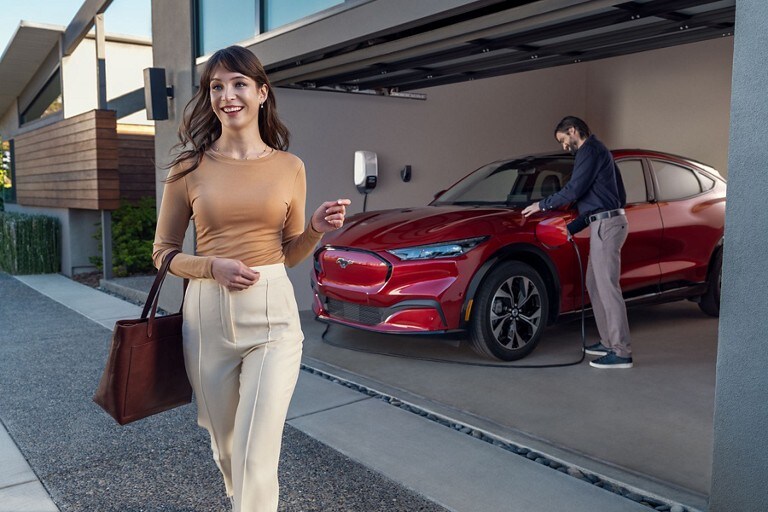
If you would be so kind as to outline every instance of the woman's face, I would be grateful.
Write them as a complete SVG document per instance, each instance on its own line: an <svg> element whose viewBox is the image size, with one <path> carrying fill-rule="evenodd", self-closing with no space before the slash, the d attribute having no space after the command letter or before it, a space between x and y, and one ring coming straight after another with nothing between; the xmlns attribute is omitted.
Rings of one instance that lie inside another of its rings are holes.
<svg viewBox="0 0 768 512"><path fill-rule="evenodd" d="M258 126L259 110L262 102L266 100L267 94L267 85L259 87L256 81L237 72L231 72L222 67L218 67L213 72L210 84L210 98L213 111L220 121L223 129L239 130L249 127L253 123Z"/></svg>

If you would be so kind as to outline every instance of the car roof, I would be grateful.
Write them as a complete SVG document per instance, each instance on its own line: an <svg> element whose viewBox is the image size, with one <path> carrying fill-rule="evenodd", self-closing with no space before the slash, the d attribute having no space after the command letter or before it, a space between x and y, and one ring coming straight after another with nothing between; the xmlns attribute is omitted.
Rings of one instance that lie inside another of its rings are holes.
<svg viewBox="0 0 768 512"><path fill-rule="evenodd" d="M658 157L685 162L699 167L719 177L722 177L719 171L713 167L700 161L687 157L671 153L661 151L642 149L618 149L614 150L611 150L615 157L636 156L648 157L649 158Z"/></svg>
<svg viewBox="0 0 768 512"><path fill-rule="evenodd" d="M718 170L709 165L691 158L666 152L654 150L635 148L622 148L620 149L612 149L611 152L615 158L632 157L661 158L694 165L722 179L722 176ZM538 159L559 158L575 158L569 152L563 151L556 151L531 154L498 160L497 163L510 163L516 161L524 162Z"/></svg>

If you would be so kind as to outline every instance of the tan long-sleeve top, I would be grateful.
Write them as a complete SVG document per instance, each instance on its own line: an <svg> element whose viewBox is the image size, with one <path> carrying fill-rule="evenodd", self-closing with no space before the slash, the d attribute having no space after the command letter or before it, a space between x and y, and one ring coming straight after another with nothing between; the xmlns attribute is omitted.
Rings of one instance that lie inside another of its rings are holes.
<svg viewBox="0 0 768 512"><path fill-rule="evenodd" d="M212 262L217 257L236 259L251 267L284 262L288 266L294 266L310 255L322 235L305 222L306 176L303 162L292 154L277 150L259 160L239 160L225 157L209 151L198 168L180 179L165 184L158 220L153 249L154 265L159 268L166 254L173 250L181 250L184 237L190 219L194 220L197 246L196 255L178 254L172 262L170 271L177 276L188 278L212 278ZM169 176L181 171L181 166L171 169Z"/></svg>

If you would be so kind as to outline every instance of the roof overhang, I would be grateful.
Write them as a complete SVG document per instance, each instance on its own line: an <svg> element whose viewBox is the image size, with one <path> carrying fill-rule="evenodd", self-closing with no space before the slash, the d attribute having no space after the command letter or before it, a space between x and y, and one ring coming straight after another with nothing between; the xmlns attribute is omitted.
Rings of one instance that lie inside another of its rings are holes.
<svg viewBox="0 0 768 512"><path fill-rule="evenodd" d="M0 89L0 114L6 111L14 101L21 93L39 69L45 60L57 45L66 27L60 26L32 23L22 20L0 59L0 75L3 81L3 85Z"/></svg>
<svg viewBox="0 0 768 512"><path fill-rule="evenodd" d="M537 1L486 1L447 11L363 37L341 41L337 44L266 64L273 85L298 88L382 94L401 93L435 86L594 60L733 35L736 0L541 0ZM349 10L317 22L341 33ZM295 34L281 34L269 41L273 45L301 34L298 29ZM260 43L249 46L259 55ZM368 8L374 2L358 7Z"/></svg>

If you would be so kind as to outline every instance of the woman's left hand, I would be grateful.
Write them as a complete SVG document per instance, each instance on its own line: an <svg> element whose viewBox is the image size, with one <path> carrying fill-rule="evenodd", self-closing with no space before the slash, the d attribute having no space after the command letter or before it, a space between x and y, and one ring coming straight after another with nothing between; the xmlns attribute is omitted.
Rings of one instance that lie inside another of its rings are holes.
<svg viewBox="0 0 768 512"><path fill-rule="evenodd" d="M325 202L313 213L311 220L311 224L314 229L321 233L326 233L338 229L342 227L345 219L346 210L346 206L351 204L350 199L337 199L339 200Z"/></svg>

